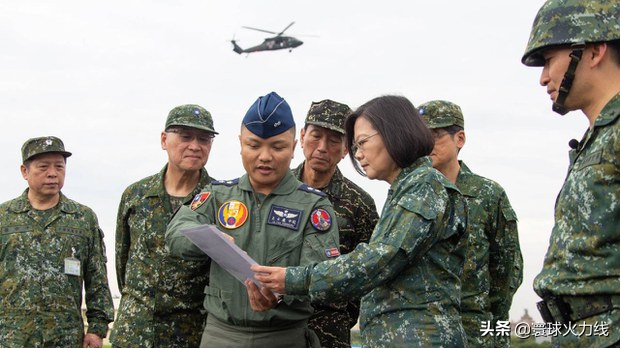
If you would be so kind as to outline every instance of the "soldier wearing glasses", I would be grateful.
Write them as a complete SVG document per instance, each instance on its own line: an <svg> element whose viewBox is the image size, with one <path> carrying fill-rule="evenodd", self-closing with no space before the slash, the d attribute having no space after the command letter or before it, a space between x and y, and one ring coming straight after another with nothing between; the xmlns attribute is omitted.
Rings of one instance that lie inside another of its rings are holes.
<svg viewBox="0 0 620 348"><path fill-rule="evenodd" d="M182 205L190 202L200 189L213 180L204 167L207 162L214 137L217 133L214 129L212 117L208 111L197 105L182 105L171 110L165 124L165 129L161 134L161 145L168 155L168 162L159 173L145 178L129 186L123 193L118 212L116 234L116 266L118 286L123 295L111 339L114 346L123 347L195 347L199 345L206 314L202 314L203 290L208 281L209 264L205 261L189 261L170 257L165 250L165 235L166 227L174 212Z"/></svg>

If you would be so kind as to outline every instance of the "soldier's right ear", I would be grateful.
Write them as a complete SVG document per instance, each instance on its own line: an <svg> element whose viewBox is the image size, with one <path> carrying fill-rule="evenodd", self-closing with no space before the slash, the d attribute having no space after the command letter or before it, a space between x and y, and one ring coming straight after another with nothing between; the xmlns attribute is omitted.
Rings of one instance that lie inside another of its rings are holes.
<svg viewBox="0 0 620 348"><path fill-rule="evenodd" d="M160 141L162 149L162 150L166 150L167 148L166 141L167 137L167 133L164 131L162 131L160 137Z"/></svg>
<svg viewBox="0 0 620 348"><path fill-rule="evenodd" d="M25 164L21 164L20 167L20 171L22 175L22 176L26 181L28 178L28 168Z"/></svg>

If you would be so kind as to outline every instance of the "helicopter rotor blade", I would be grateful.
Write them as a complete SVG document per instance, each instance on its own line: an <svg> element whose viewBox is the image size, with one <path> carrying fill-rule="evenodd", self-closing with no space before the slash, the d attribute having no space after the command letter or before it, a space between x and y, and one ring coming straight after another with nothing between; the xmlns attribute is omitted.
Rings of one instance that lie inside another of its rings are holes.
<svg viewBox="0 0 620 348"><path fill-rule="evenodd" d="M294 24L296 23L294 21L292 22L279 33L278 32L277 36L281 36L284 32Z"/></svg>
<svg viewBox="0 0 620 348"><path fill-rule="evenodd" d="M258 31L272 34L278 34L275 32L266 30L257 28L249 27L245 26L241 26L244 28ZM279 33L278 35L280 35Z"/></svg>

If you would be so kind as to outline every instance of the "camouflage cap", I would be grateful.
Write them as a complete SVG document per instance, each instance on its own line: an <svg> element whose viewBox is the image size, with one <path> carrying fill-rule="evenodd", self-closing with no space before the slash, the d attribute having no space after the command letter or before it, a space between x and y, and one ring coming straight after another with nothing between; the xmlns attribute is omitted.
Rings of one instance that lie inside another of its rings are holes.
<svg viewBox="0 0 620 348"><path fill-rule="evenodd" d="M290 106L286 101L275 92L272 92L264 96L259 97L248 110L242 122L243 125L252 133L264 139L280 134L292 128L295 124Z"/></svg>
<svg viewBox="0 0 620 348"><path fill-rule="evenodd" d="M47 153L60 153L66 158L72 155L72 153L65 151L64 144L60 138L53 136L46 136L42 137L32 138L26 141L21 148L22 156L23 163L35 156L40 154Z"/></svg>
<svg viewBox="0 0 620 348"><path fill-rule="evenodd" d="M448 101L440 100L434 100L423 104L418 107L419 114L425 122L429 128L433 129L438 128L443 128L455 125L464 128L464 120L461 108L457 105Z"/></svg>
<svg viewBox="0 0 620 348"><path fill-rule="evenodd" d="M211 114L201 106L192 104L187 104L185 105L177 106L170 111L166 121L165 130L172 126L181 126L194 128L204 130L215 134L219 134L214 129L213 120Z"/></svg>
<svg viewBox="0 0 620 348"><path fill-rule="evenodd" d="M344 125L347 115L352 111L347 105L327 99L317 102L312 102L305 121L305 125L314 125L333 130L342 134L345 134Z"/></svg>
<svg viewBox="0 0 620 348"><path fill-rule="evenodd" d="M568 45L579 43L606 42L620 39L620 0L603 1L599 0L548 0L540 9L534 21L528 43L524 54L521 60L525 66L544 66L543 50L551 46Z"/></svg>

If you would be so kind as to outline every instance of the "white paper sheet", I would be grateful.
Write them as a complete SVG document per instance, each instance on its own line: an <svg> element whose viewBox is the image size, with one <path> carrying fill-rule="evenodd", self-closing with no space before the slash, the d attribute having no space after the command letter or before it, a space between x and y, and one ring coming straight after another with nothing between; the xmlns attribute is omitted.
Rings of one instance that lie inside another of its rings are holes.
<svg viewBox="0 0 620 348"><path fill-rule="evenodd" d="M247 253L237 246L230 238L225 235L213 225L207 224L181 230L181 233L185 235L188 239L204 252L215 262L244 284L246 279L252 279L257 286L260 286L259 282L254 279L254 273L250 269L251 265L258 264Z"/></svg>

